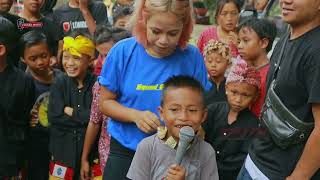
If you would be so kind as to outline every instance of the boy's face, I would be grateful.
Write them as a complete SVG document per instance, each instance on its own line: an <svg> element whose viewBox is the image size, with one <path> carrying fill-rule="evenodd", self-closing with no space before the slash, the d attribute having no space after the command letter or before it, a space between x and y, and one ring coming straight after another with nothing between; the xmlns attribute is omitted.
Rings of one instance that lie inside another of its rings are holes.
<svg viewBox="0 0 320 180"><path fill-rule="evenodd" d="M268 2L268 0L255 0L254 2L254 6L257 11L263 11L265 8Z"/></svg>
<svg viewBox="0 0 320 180"><path fill-rule="evenodd" d="M43 0L24 0L23 5L24 3L24 9L25 9L30 12L32 13L36 13L39 12L42 4Z"/></svg>
<svg viewBox="0 0 320 180"><path fill-rule="evenodd" d="M244 27L240 29L239 34L239 39L240 41L238 45L238 50L240 55L244 60L249 61L255 61L261 54L262 53L266 53L266 48L268 45L268 41L266 38L262 39L260 39L260 38L256 32L252 29L247 27Z"/></svg>
<svg viewBox="0 0 320 180"><path fill-rule="evenodd" d="M65 71L69 77L76 78L84 78L86 74L88 68L91 62L91 60L89 56L82 54L82 56L80 57L75 56L71 55L68 51L64 51L63 54L62 64Z"/></svg>
<svg viewBox="0 0 320 180"><path fill-rule="evenodd" d="M96 45L96 49L99 53L99 54L103 56L104 59L107 55L109 51L112 47L114 44L114 43L111 39L110 41L99 44Z"/></svg>
<svg viewBox="0 0 320 180"><path fill-rule="evenodd" d="M9 11L10 10L13 3L13 0L0 0L0 13L5 13Z"/></svg>
<svg viewBox="0 0 320 180"><path fill-rule="evenodd" d="M23 56L23 60L28 66L35 74L41 75L47 72L50 66L50 52L48 47L46 43L41 42L41 43L34 45L30 47L25 48L24 54Z"/></svg>
<svg viewBox="0 0 320 180"><path fill-rule="evenodd" d="M114 27L127 28L128 24L129 21L131 16L129 15L125 15L127 16L122 16L117 18L116 22L114 23Z"/></svg>
<svg viewBox="0 0 320 180"><path fill-rule="evenodd" d="M178 16L170 12L160 12L152 15L148 18L147 23L147 39L148 43L147 47L150 53L151 51L152 55L154 55L160 57L164 57L169 55L173 53L175 50L179 40L182 32L183 26L182 20L177 17Z"/></svg>
<svg viewBox="0 0 320 180"><path fill-rule="evenodd" d="M233 82L226 84L226 93L228 102L231 110L235 112L239 112L247 108L256 100L258 92L256 87L247 83Z"/></svg>
<svg viewBox="0 0 320 180"><path fill-rule="evenodd" d="M195 131L199 130L201 124L206 118L207 114L207 110L203 104L203 100L199 92L193 89L189 88L169 88L164 95L163 102L163 106L159 107L160 117L164 120L166 125L168 129L168 134L177 140L179 139L179 134L180 128L185 127L183 126L188 126L192 127Z"/></svg>
<svg viewBox="0 0 320 180"><path fill-rule="evenodd" d="M207 70L208 73L210 77L220 77L224 76L225 72L229 65L230 64L227 59L223 58L220 54L213 52L209 54L208 54L205 59L205 63Z"/></svg>

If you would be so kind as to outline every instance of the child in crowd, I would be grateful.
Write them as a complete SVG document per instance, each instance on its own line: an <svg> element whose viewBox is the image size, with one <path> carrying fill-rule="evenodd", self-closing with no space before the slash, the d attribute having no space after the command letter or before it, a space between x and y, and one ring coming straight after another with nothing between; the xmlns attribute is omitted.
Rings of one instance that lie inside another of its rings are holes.
<svg viewBox="0 0 320 180"><path fill-rule="evenodd" d="M210 104L215 102L226 101L225 88L225 79L226 71L230 66L232 64L231 59L231 52L229 46L221 42L214 40L210 40L204 49L204 53L203 54L205 59L205 63L209 77L211 82L214 86L213 87L210 91L206 92L205 97L206 104Z"/></svg>
<svg viewBox="0 0 320 180"><path fill-rule="evenodd" d="M237 22L238 24L239 15L241 8L237 0L218 0L217 3L215 14L215 18L217 23L217 26L211 27L202 32L198 40L197 45L201 53L203 54L204 48L207 44L209 40L217 40L229 45L232 53L232 56L235 57L238 55L237 49L238 39L236 30Z"/></svg>
<svg viewBox="0 0 320 180"><path fill-rule="evenodd" d="M193 128L195 132L200 131L201 123L206 119L207 111L204 101L204 91L200 83L191 77L185 76L173 76L167 80L164 84L163 92L161 101L161 105L159 108L160 115L166 126L158 128L158 133L142 140L139 144L131 164L127 177L134 180L166 179L181 180L179 179L206 180L217 180L218 178L216 162L214 150L209 144L204 141L199 136L195 136L190 147L183 158L181 165L174 164L175 162L176 150L179 143L179 132L181 127L185 126L189 126Z"/></svg>
<svg viewBox="0 0 320 180"><path fill-rule="evenodd" d="M55 77L61 72L57 70L52 70L50 67L50 60L51 54L49 48L47 37L43 34L36 31L29 31L20 38L19 43L19 48L21 59L27 66L27 74L34 80L35 88L35 99L36 101L32 109L32 115L30 123L31 126L28 147L28 154L27 158L28 162L27 169L28 179L46 180L48 179L49 149L48 150L49 141L48 126L47 111L49 99L49 93L50 87L53 82Z"/></svg>
<svg viewBox="0 0 320 180"><path fill-rule="evenodd" d="M238 59L236 63L232 67L226 79L226 86L227 102L213 103L208 106L208 116L207 121L204 122L203 127L205 134L205 140L211 144L216 151L217 162L219 174L219 179L226 180L235 180L241 168L247 154L251 139L259 133L261 133L259 127L259 121L252 112L248 109L255 100L258 94L260 86L260 78L258 72L252 67L248 66L244 60Z"/></svg>
<svg viewBox="0 0 320 180"><path fill-rule="evenodd" d="M94 59L95 49L94 43L90 39L83 35L77 35L77 34L72 37L70 36L65 37L63 41L63 57L62 62L66 75L60 76L58 77L51 87L50 94L50 99L48 109L48 116L51 127L50 132L50 144L49 148L52 155L52 160L50 163L50 175L48 176L61 178L66 180L79 179L80 175L81 156L86 128L89 120L92 98L92 88L97 78L87 70Z"/></svg>
<svg viewBox="0 0 320 180"><path fill-rule="evenodd" d="M264 11L267 5L269 0L254 0L253 4L254 8L257 12L257 14L259 18L267 14L264 14Z"/></svg>
<svg viewBox="0 0 320 180"><path fill-rule="evenodd" d="M61 31L57 28L57 24L55 24L52 20L48 18L43 16L40 11L42 1L40 0L24 0L23 3L23 8L22 13L18 15L21 17L17 20L18 30L20 33L22 35L32 30L35 30L46 35L48 43L49 48L51 52L51 64L52 66L56 64L57 62L56 55L57 57L58 42L61 35ZM25 63L21 63L20 66L24 71L26 67Z"/></svg>
<svg viewBox="0 0 320 180"><path fill-rule="evenodd" d="M113 13L113 25L114 27L129 28L128 26L130 18L133 12L133 7L127 6L116 6Z"/></svg>
<svg viewBox="0 0 320 180"><path fill-rule="evenodd" d="M93 98L91 107L90 120L87 129L84 144L81 161L81 178L86 180L89 176L89 166L88 157L92 146L95 142L98 133L101 127L101 133L100 135L98 148L99 154L99 160L102 172L103 171L109 154L110 142L110 135L106 132L107 122L107 117L99 110L98 101L100 94L100 85L97 81L94 85L92 90ZM99 76L103 64L108 52L113 45L120 40L130 37L131 33L121 28L116 28L110 27L103 25L99 25L96 30L94 38L95 39L96 49L98 50L100 59L98 59L98 63L96 64L94 73Z"/></svg>
<svg viewBox="0 0 320 180"><path fill-rule="evenodd" d="M30 117L30 111L34 102L34 84L31 78L26 75L25 73L18 69L10 63L11 59L7 55L14 50L14 46L17 41L17 34L14 25L8 20L6 18L0 17L0 110L2 114L0 121L0 175L1 180L5 179L18 178L19 172L24 164L26 151L25 150L28 134L27 134Z"/></svg>
<svg viewBox="0 0 320 180"><path fill-rule="evenodd" d="M69 1L56 9L53 13L53 18L55 22L58 26L58 29L63 32L63 37L69 35L74 31L93 35L95 31L97 24L109 24L108 20L107 11L106 7L103 2L86 0L69 0Z"/></svg>
<svg viewBox="0 0 320 180"><path fill-rule="evenodd" d="M98 25L96 31L94 35L94 38L96 49L99 53L99 57L95 60L94 64L95 68L94 69L94 73L96 76L100 75L100 72L104 63L104 61L109 51L114 44L119 41L123 39L131 37L131 33L123 28L111 27L104 25Z"/></svg>
<svg viewBox="0 0 320 180"><path fill-rule="evenodd" d="M269 60L267 56L268 52L272 49L273 42L276 36L277 30L275 25L271 21L264 19L251 18L245 21L239 25L239 36L240 42L238 48L240 55L247 63L255 67L259 73L261 78L261 87L259 93L259 97L256 101L251 108L252 112L258 117L260 116L261 109L264 102L265 97L266 93L266 86L267 74L269 70L270 65L269 64Z"/></svg>

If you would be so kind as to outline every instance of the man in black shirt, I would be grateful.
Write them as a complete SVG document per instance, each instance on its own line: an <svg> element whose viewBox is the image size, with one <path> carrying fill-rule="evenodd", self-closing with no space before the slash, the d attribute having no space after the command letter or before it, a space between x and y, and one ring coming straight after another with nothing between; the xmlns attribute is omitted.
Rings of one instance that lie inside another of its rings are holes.
<svg viewBox="0 0 320 180"><path fill-rule="evenodd" d="M244 166L237 179L247 179L248 175L253 179L269 179L276 180L280 179L293 180L320 179L320 139L320 85L319 81L320 77L320 0L280 0L280 5L282 9L283 20L290 25L290 35L287 40L288 34L280 40L271 58L270 69L268 76L268 86L270 87L274 72L277 66L276 64L279 58L282 45L286 42L280 66L276 78L277 84L275 88L276 93L284 104L296 117L305 122L315 122L314 128L307 141L282 149L276 144L269 134L266 137L258 139L252 144Z"/></svg>
<svg viewBox="0 0 320 180"><path fill-rule="evenodd" d="M24 158L25 145L27 134L27 129L30 117L30 112L34 99L34 85L32 79L27 77L24 72L19 70L7 62L9 61L7 54L12 49L13 45L16 41L15 40L16 35L14 25L8 20L0 16L0 109L1 113L0 121L1 125L0 130L0 179L4 179L19 175L18 172L22 165Z"/></svg>

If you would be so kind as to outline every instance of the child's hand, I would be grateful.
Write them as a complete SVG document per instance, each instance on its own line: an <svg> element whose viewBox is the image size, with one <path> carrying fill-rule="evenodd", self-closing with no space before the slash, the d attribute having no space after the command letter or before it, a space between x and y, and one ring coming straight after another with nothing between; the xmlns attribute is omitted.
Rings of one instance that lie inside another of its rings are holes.
<svg viewBox="0 0 320 180"><path fill-rule="evenodd" d="M172 164L168 170L167 177L166 175L166 180L185 180L186 172L185 168L182 166L181 166L174 164L173 166Z"/></svg>
<svg viewBox="0 0 320 180"><path fill-rule="evenodd" d="M64 109L64 113L71 117L73 113L73 108L69 107L65 107Z"/></svg>
<svg viewBox="0 0 320 180"><path fill-rule="evenodd" d="M39 121L38 116L38 112L36 110L32 109L31 114L31 118L30 125L31 127L35 127L38 123L38 119Z"/></svg>
<svg viewBox="0 0 320 180"><path fill-rule="evenodd" d="M81 180L90 180L90 169L89 162L87 161L82 160L81 163L81 171L80 169Z"/></svg>

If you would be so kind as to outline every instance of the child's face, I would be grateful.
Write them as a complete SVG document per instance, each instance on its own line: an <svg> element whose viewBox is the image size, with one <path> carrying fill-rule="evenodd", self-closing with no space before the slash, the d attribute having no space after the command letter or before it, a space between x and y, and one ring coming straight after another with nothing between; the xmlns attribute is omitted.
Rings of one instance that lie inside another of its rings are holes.
<svg viewBox="0 0 320 180"><path fill-rule="evenodd" d="M30 12L35 13L39 12L42 4L43 0L24 0L24 9L25 9Z"/></svg>
<svg viewBox="0 0 320 180"><path fill-rule="evenodd" d="M128 24L129 21L131 16L129 15L124 16L118 17L116 21L113 26L115 27L126 28L127 28Z"/></svg>
<svg viewBox="0 0 320 180"><path fill-rule="evenodd" d="M62 61L63 67L68 76L74 78L84 78L86 74L88 68L91 62L91 60L89 56L82 54L82 56L80 57L75 56L71 55L68 51L64 51L63 53L63 57Z"/></svg>
<svg viewBox="0 0 320 180"><path fill-rule="evenodd" d="M266 6L268 2L268 0L255 0L254 2L254 6L257 11L263 11Z"/></svg>
<svg viewBox="0 0 320 180"><path fill-rule="evenodd" d="M43 42L42 42L29 47L25 48L23 57L23 61L27 64L30 69L33 72L39 75L41 75L47 72L50 67L50 52L47 44Z"/></svg>
<svg viewBox="0 0 320 180"><path fill-rule="evenodd" d="M239 16L239 12L236 5L232 2L228 2L230 3L226 3L221 10L221 11L217 18L218 23L222 28L223 30L228 31L234 31L238 22Z"/></svg>
<svg viewBox="0 0 320 180"><path fill-rule="evenodd" d="M147 21L147 32L148 50L154 55L160 57L164 57L169 55L173 53L179 41L183 26L182 20L180 20L175 14L168 12L164 13L163 14L162 12L151 15Z"/></svg>
<svg viewBox="0 0 320 180"><path fill-rule="evenodd" d="M246 27L242 28L241 28L239 32L239 39L240 41L238 45L238 50L240 55L244 60L249 61L255 61L263 52L266 53L266 48L268 45L268 41L264 38L265 39L260 39L260 38L256 32L250 28Z"/></svg>
<svg viewBox="0 0 320 180"><path fill-rule="evenodd" d="M230 64L228 60L224 58L219 54L214 52L208 54L205 59L205 63L207 70L208 73L210 77L220 77L224 76L225 72L229 65Z"/></svg>
<svg viewBox="0 0 320 180"><path fill-rule="evenodd" d="M201 124L205 119L207 115L207 111L203 104L203 100L199 92L193 89L189 88L169 88L165 94L163 101L163 106L159 107L160 117L164 120L166 125L168 129L168 134L177 140L179 139L179 134L180 128L185 127L183 126L188 126L192 127L195 131L199 130Z"/></svg>
<svg viewBox="0 0 320 180"><path fill-rule="evenodd" d="M239 112L247 108L256 100L258 92L256 87L252 85L247 83L235 82L231 82L226 85L226 93L228 102L230 106L230 109L235 112Z"/></svg>
<svg viewBox="0 0 320 180"><path fill-rule="evenodd" d="M0 0L0 13L5 13L9 11L10 10L13 3L13 0Z"/></svg>
<svg viewBox="0 0 320 180"><path fill-rule="evenodd" d="M114 44L114 43L111 39L110 41L99 44L96 45L96 49L99 53L99 54L103 56L104 59L107 55L109 51L112 47Z"/></svg>

